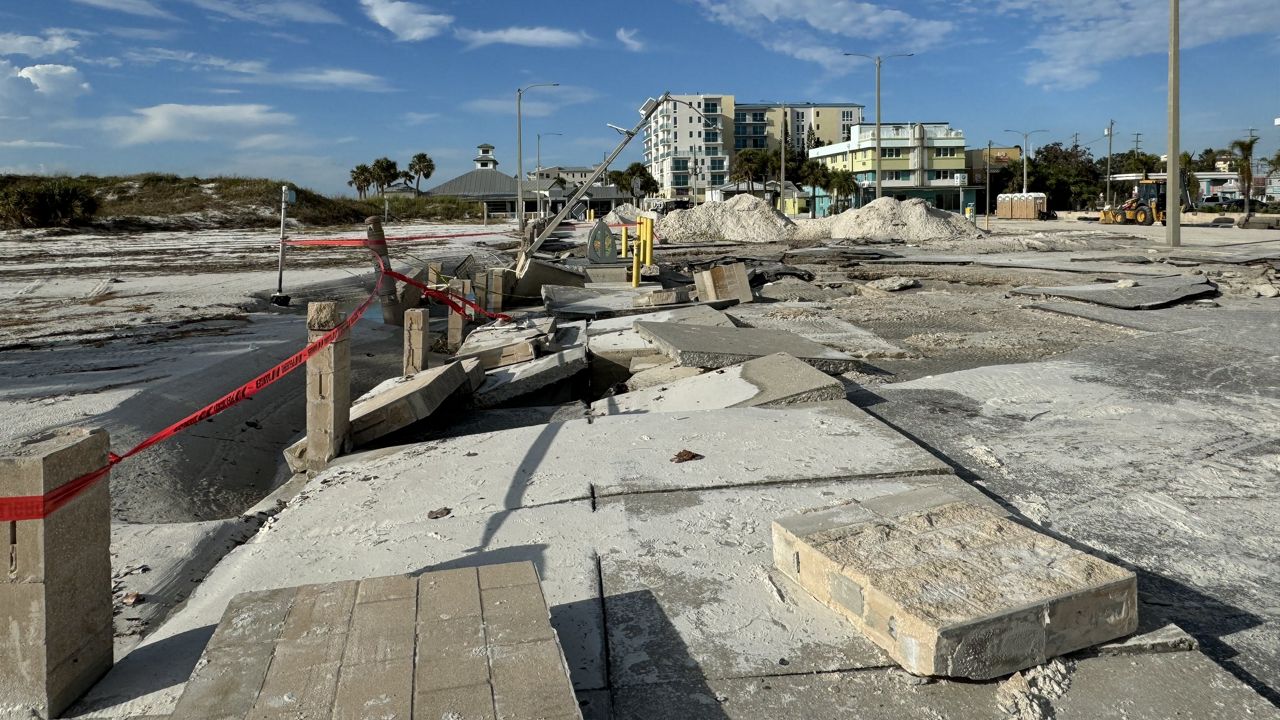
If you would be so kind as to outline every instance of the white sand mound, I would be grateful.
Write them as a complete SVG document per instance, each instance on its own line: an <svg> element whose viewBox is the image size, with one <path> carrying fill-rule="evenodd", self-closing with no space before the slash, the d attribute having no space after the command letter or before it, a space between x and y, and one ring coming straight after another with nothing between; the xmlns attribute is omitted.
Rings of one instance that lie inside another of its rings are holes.
<svg viewBox="0 0 1280 720"><path fill-rule="evenodd" d="M604 217L605 222L610 225L627 224L632 224L636 223L641 211L637 207L630 203L624 203L617 206Z"/></svg>
<svg viewBox="0 0 1280 720"><path fill-rule="evenodd" d="M974 239L984 237L984 233L959 214L935 208L922 199L914 198L899 202L895 198L883 197L860 208L846 211L833 218L830 226L832 239L861 240L875 242L890 242L925 243L961 239Z"/></svg>
<svg viewBox="0 0 1280 720"><path fill-rule="evenodd" d="M709 202L689 210L674 211L661 219L656 227L658 236L672 243L706 241L754 242L778 242L788 240L796 225L762 199L745 194L736 196L725 202Z"/></svg>

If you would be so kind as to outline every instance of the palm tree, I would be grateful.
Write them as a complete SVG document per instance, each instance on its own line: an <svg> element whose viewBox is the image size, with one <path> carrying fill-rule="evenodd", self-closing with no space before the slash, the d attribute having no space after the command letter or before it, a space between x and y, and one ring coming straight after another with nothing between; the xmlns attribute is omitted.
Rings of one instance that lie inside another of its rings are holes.
<svg viewBox="0 0 1280 720"><path fill-rule="evenodd" d="M371 166L373 183L376 189L379 194L383 193L386 188L397 180L400 176L398 165L395 161L383 156L374 161Z"/></svg>
<svg viewBox="0 0 1280 720"><path fill-rule="evenodd" d="M1231 143L1230 148L1240 158L1240 163L1238 172L1244 195L1244 212L1247 216L1250 211L1250 201L1252 193L1252 160L1255 147L1260 138L1256 137L1236 140Z"/></svg>
<svg viewBox="0 0 1280 720"><path fill-rule="evenodd" d="M816 189L825 183L828 170L821 162L811 159L807 159L800 165L799 176L802 183L809 186L811 193L810 202L811 218L816 217Z"/></svg>
<svg viewBox="0 0 1280 720"><path fill-rule="evenodd" d="M829 173L826 190L832 194L835 201L837 210L840 208L840 198L845 197L851 197L859 188L856 177L851 170L834 170Z"/></svg>
<svg viewBox="0 0 1280 720"><path fill-rule="evenodd" d="M758 149L745 149L738 152L734 158L729 178L735 182L746 182L749 193L754 194L753 182L755 177L763 177L767 171L768 157L764 152Z"/></svg>
<svg viewBox="0 0 1280 720"><path fill-rule="evenodd" d="M363 164L359 164L350 171L350 179L347 184L355 188L359 199L364 200L368 189L373 183L373 175L372 170L369 165Z"/></svg>
<svg viewBox="0 0 1280 720"><path fill-rule="evenodd" d="M415 190L420 192L420 181L431 177L435 169L435 165L433 160L427 153L418 153L412 157L408 166L408 170L415 177Z"/></svg>
<svg viewBox="0 0 1280 720"><path fill-rule="evenodd" d="M1193 204L1198 203L1200 199L1200 193L1199 180L1193 168L1195 161L1190 152L1185 151L1180 154L1180 165L1183 175L1180 187L1175 188L1180 203L1186 200Z"/></svg>

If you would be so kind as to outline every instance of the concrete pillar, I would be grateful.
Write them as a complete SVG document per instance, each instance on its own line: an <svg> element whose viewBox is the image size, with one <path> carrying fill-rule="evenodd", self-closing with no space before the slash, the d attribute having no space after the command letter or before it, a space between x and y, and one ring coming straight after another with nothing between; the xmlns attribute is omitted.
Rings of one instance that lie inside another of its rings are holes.
<svg viewBox="0 0 1280 720"><path fill-rule="evenodd" d="M488 300L486 305L486 309L493 313L500 313L503 308L503 300L505 293L506 270L502 268L494 268L487 271L488 279Z"/></svg>
<svg viewBox="0 0 1280 720"><path fill-rule="evenodd" d="M378 280L376 291L381 302L384 324L403 325L403 312L397 296L395 279L382 275ZM367 246L381 258L381 266L377 260L373 260L375 273L383 267L390 270L391 266L384 233L380 219L376 217L367 217L366 221L367 229Z"/></svg>
<svg viewBox="0 0 1280 720"><path fill-rule="evenodd" d="M108 478L103 477L44 519L0 523L0 712L1 717L56 718L112 667L113 642L110 549L110 507ZM108 464L108 437L105 431L67 428L0 448L0 497L42 496Z"/></svg>
<svg viewBox="0 0 1280 720"><path fill-rule="evenodd" d="M438 285L443 283L443 274L442 270L443 266L442 262L436 261L427 262L427 268L426 283L430 286Z"/></svg>
<svg viewBox="0 0 1280 720"><path fill-rule="evenodd" d="M427 369L428 365L428 354L430 346L429 317L427 309L419 308L405 311L404 336L403 374L407 376L415 374Z"/></svg>
<svg viewBox="0 0 1280 720"><path fill-rule="evenodd" d="M448 312L447 339L446 337L447 347L450 352L456 351L461 345L463 340L463 332L466 320L465 314L454 312L451 308ZM449 284L449 291L452 296L464 296L463 289L463 281L454 279Z"/></svg>
<svg viewBox="0 0 1280 720"><path fill-rule="evenodd" d="M349 448L350 374L350 356L349 333L343 333L337 340L307 360L307 438L306 461L309 469L320 470ZM308 307L308 321L309 339L313 342L342 323L346 316L338 310L337 302L311 302Z"/></svg>

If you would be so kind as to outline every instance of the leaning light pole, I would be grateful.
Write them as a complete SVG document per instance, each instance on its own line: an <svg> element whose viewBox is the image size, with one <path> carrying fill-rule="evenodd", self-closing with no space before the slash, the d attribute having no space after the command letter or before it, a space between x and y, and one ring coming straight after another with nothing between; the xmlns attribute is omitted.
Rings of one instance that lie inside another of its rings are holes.
<svg viewBox="0 0 1280 720"><path fill-rule="evenodd" d="M560 83L535 83L517 89L516 94L517 126L517 193L516 204L519 233L523 236L525 229L524 207L523 200L523 176L522 123L522 97L524 92L530 89L538 87L556 87Z"/></svg>
<svg viewBox="0 0 1280 720"><path fill-rule="evenodd" d="M1022 190L1022 194L1027 194L1028 190L1028 164L1030 155L1029 146L1029 138L1032 134L1039 133L1046 133L1049 131L1041 129L1041 130L1026 131L1014 130L1005 130L1005 132L1020 134L1023 136L1022 154L1023 177Z"/></svg>
<svg viewBox="0 0 1280 720"><path fill-rule="evenodd" d="M876 117L874 169L876 184L876 198L879 199L882 195L881 157L881 70L883 59L898 57L913 57L914 53L899 54L884 56L871 56L866 54L845 52L844 56L856 56L874 60L876 67L875 92L876 96Z"/></svg>
<svg viewBox="0 0 1280 720"><path fill-rule="evenodd" d="M1182 192L1181 181L1180 122L1180 35L1179 0L1170 0L1169 9L1170 14L1168 62L1168 133L1165 201L1166 237L1170 247L1180 247L1180 220ZM1246 188L1246 198L1249 192Z"/></svg>

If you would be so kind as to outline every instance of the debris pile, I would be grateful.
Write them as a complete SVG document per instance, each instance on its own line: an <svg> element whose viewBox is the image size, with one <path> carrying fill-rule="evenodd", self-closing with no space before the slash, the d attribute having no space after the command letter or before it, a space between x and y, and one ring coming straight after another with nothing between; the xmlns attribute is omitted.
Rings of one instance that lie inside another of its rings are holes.
<svg viewBox="0 0 1280 720"><path fill-rule="evenodd" d="M725 202L709 202L689 210L678 210L667 215L659 221L656 227L657 234L669 242L723 241L740 242L777 242L787 240L795 229L795 224L761 199L750 195L738 195Z"/></svg>
<svg viewBox="0 0 1280 720"><path fill-rule="evenodd" d="M831 239L870 242L890 242L923 243L961 239L976 239L984 237L984 233L959 214L935 208L922 199L915 198L900 202L894 198L882 197L858 209L851 209L829 220L830 235Z"/></svg>
<svg viewBox="0 0 1280 720"><path fill-rule="evenodd" d="M606 215L604 217L604 221L610 225L629 224L635 224L640 216L641 210L629 202L617 206Z"/></svg>

